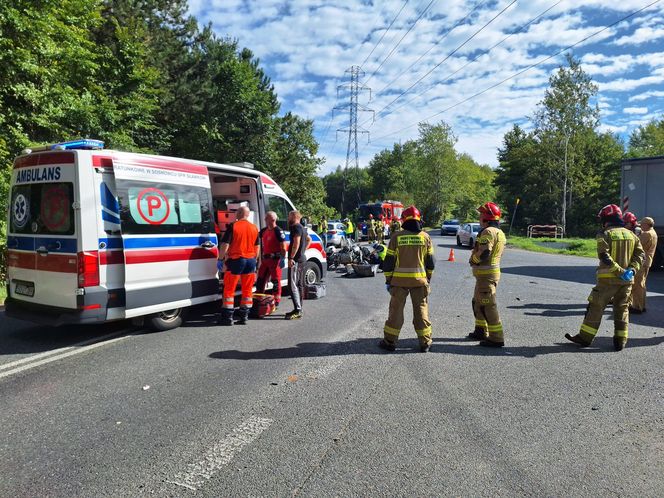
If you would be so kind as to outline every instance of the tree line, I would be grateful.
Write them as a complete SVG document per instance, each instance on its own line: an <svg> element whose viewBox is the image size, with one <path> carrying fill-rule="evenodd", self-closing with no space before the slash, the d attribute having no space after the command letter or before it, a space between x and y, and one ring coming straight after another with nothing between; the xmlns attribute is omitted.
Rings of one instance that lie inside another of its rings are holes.
<svg viewBox="0 0 664 498"><path fill-rule="evenodd" d="M505 134L497 155L499 163L495 170L477 163L470 157L455 150L456 139L451 128L443 122L434 125L420 124L419 138L380 152L374 156L366 169L344 171L341 167L324 177L329 204L343 213L353 212L359 200L394 198L407 204L414 203L422 210L428 225L436 225L444 218L452 217L468 221L477 219L476 206L488 201L496 201L503 209L504 220L511 220L519 198L520 204L516 210L515 227L523 229L530 224L558 224L571 236L589 236L596 232L596 213L602 205L619 202L622 158L664 155L664 118L635 128L626 144L617 134L601 131L600 113L596 102L598 87L582 69L580 61L568 54L565 62L550 78L544 96L524 126L515 125Z"/></svg>
<svg viewBox="0 0 664 498"><path fill-rule="evenodd" d="M161 154L217 162L250 162L273 177L305 213L316 215L326 212L324 186L317 174L322 159L317 156L318 146L313 136L313 122L290 113L281 114L277 95L271 82L250 50L239 47L236 40L216 36L209 26L200 27L196 19L188 14L187 0L11 0L0 3L0 208L6 213L11 165L14 156L30 145L56 142L81 137L98 138L105 141L107 148Z"/></svg>
<svg viewBox="0 0 664 498"><path fill-rule="evenodd" d="M496 191L493 185L494 173L489 166L477 164L469 155L457 152L455 146L457 139L449 125L442 122L434 125L420 124L418 138L401 144L395 144L391 150L383 150L372 159L367 168L344 170L340 167L323 178L326 187L328 204L342 213L352 213L360 201L390 199L402 201L404 205L416 204L428 223L433 223L445 216L454 215L464 219L473 217L476 207L485 199L494 197Z"/></svg>

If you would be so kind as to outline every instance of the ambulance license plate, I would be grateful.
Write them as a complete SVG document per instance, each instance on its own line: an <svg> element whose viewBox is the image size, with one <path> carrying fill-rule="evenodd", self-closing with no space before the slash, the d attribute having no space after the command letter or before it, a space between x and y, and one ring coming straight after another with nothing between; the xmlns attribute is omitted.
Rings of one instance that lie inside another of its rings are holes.
<svg viewBox="0 0 664 498"><path fill-rule="evenodd" d="M33 282L19 281L15 281L15 292L17 295L21 295L30 297L34 297L35 289Z"/></svg>

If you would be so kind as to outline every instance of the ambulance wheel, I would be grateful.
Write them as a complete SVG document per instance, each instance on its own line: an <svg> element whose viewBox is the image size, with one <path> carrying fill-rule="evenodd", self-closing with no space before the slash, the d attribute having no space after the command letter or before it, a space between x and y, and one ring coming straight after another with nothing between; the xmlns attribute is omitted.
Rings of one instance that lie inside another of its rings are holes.
<svg viewBox="0 0 664 498"><path fill-rule="evenodd" d="M318 265L311 261L307 261L304 266L304 281L305 285L310 285L319 283L321 279L321 271Z"/></svg>
<svg viewBox="0 0 664 498"><path fill-rule="evenodd" d="M146 317L146 323L148 327L155 331L164 331L173 329L178 327L183 323L186 312L186 308L178 308L164 311Z"/></svg>

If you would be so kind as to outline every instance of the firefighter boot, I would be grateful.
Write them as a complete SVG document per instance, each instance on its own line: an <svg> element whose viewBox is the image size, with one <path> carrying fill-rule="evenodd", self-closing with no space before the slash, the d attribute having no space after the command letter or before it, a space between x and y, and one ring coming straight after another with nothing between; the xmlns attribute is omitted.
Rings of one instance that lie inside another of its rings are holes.
<svg viewBox="0 0 664 498"><path fill-rule="evenodd" d="M627 330L615 330L613 339L613 343L615 351L620 351L624 349L626 345L628 339L628 335Z"/></svg>
<svg viewBox="0 0 664 498"><path fill-rule="evenodd" d="M582 347L587 347L591 345L591 342L589 342L580 334L573 336L572 337L569 333L565 333L565 338L577 344Z"/></svg>
<svg viewBox="0 0 664 498"><path fill-rule="evenodd" d="M388 342L387 340L383 339L382 338L378 345L380 348L388 351L392 352L396 350L396 344L392 342Z"/></svg>
<svg viewBox="0 0 664 498"><path fill-rule="evenodd" d="M225 326L233 326L233 319L234 309L228 308L222 308L220 315L217 321L218 325Z"/></svg>
<svg viewBox="0 0 664 498"><path fill-rule="evenodd" d="M467 337L468 339L473 340L478 340L480 341L488 338L488 332L485 328L476 326L473 332L469 333Z"/></svg>
<svg viewBox="0 0 664 498"><path fill-rule="evenodd" d="M237 320L235 323L239 325L245 325L249 322L248 321L250 310L250 308L243 306L239 308L237 315Z"/></svg>
<svg viewBox="0 0 664 498"><path fill-rule="evenodd" d="M488 347L499 348L504 346L504 342L498 342L486 339L487 340L481 340L479 344L479 346Z"/></svg>

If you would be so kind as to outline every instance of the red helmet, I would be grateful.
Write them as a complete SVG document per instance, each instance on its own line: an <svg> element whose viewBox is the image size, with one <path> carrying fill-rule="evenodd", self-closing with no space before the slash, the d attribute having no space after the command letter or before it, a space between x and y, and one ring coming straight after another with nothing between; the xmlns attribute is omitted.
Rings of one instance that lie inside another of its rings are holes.
<svg viewBox="0 0 664 498"><path fill-rule="evenodd" d="M501 216L501 210L496 204L491 202L487 202L478 208L477 210L480 214L480 220L485 222L492 221L499 221Z"/></svg>
<svg viewBox="0 0 664 498"><path fill-rule="evenodd" d="M598 218L603 219L616 216L622 220L622 211L616 204L610 204L605 206L600 210L598 214Z"/></svg>
<svg viewBox="0 0 664 498"><path fill-rule="evenodd" d="M369 218L372 219L373 219L373 215L371 214L369 214Z"/></svg>
<svg viewBox="0 0 664 498"><path fill-rule="evenodd" d="M401 218L403 222L413 219L417 221L421 221L421 214L419 210L413 205L412 205L407 208L403 210Z"/></svg>
<svg viewBox="0 0 664 498"><path fill-rule="evenodd" d="M635 226L638 224L638 220L636 216L633 213L629 212L625 212L623 216L623 220L626 224L630 223Z"/></svg>

